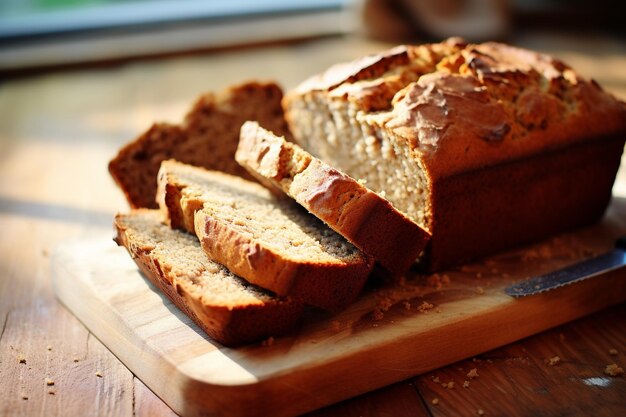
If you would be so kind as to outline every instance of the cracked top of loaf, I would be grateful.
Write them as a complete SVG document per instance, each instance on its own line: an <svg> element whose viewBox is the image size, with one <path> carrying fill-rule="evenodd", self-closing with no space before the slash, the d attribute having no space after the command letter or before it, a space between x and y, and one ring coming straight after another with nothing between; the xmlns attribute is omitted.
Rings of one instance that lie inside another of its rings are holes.
<svg viewBox="0 0 626 417"><path fill-rule="evenodd" d="M382 53L361 58L349 63L335 65L322 74L310 78L285 97L284 104L288 111L292 102L307 94L322 93L326 100L346 102L353 110L359 123L387 132L407 144L425 166L431 177L446 176L540 153L581 141L620 133L626 135L626 104L603 90L595 81L583 78L564 63L547 55L494 42L471 44L457 38L451 38L441 43L416 46L398 46Z"/></svg>

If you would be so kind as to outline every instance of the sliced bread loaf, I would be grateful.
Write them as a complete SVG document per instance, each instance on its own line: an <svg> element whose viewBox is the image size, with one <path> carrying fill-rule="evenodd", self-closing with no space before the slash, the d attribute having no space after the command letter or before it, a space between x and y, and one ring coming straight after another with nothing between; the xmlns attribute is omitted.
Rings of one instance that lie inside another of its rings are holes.
<svg viewBox="0 0 626 417"><path fill-rule="evenodd" d="M611 191L626 137L626 104L600 88L595 81L586 79L562 62L549 56L499 43L470 44L457 38L436 44L398 47L345 64L339 64L308 80L286 95L283 104L295 142L312 154L353 177L366 179L369 189L384 193L386 199L431 234L425 266L437 270L593 222L601 217L611 197Z"/></svg>
<svg viewBox="0 0 626 417"><path fill-rule="evenodd" d="M294 326L301 315L302 304L287 298L278 298L238 277L219 264L210 260L201 248L196 237L181 231L173 230L163 223L162 213L157 210L140 209L127 214L118 214L114 220L117 233L116 242L126 248L143 273L184 312L212 338L226 345L235 345L259 340L266 337L282 334Z"/></svg>
<svg viewBox="0 0 626 417"><path fill-rule="evenodd" d="M130 205L134 208L141 207L156 208L155 196L157 187L156 178L161 161L172 158L184 162L251 178L244 169L233 160L239 137L240 126L247 120L256 120L284 135L289 135L281 108L282 90L274 83L247 82L216 94L208 93L200 97L190 111L181 125L173 125L162 123L155 124L138 138L121 149L118 154L109 164L109 172L125 194Z"/></svg>
<svg viewBox="0 0 626 417"><path fill-rule="evenodd" d="M260 184L229 175L183 164L173 161L164 161L159 172L158 202L169 214L171 226L196 233L209 257L226 266L232 271L253 283L283 296L292 296L301 301L328 310L335 310L344 307L358 295L373 265L372 260L290 199L278 199Z"/></svg>
<svg viewBox="0 0 626 417"><path fill-rule="evenodd" d="M364 252L372 256L386 269L396 274L402 274L414 263L428 242L429 234L397 210L386 200L366 187L361 183L309 154L297 145L293 144L263 128L256 122L248 121L242 126L240 140L236 154L236 160L263 183L273 188L277 188L291 197L313 214Z"/></svg>

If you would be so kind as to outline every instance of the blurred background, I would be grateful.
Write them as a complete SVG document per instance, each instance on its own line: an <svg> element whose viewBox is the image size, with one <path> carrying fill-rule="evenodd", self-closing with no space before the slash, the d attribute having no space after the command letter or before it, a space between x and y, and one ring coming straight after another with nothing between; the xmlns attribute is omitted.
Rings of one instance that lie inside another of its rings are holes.
<svg viewBox="0 0 626 417"><path fill-rule="evenodd" d="M514 39L521 31L536 30L597 34L624 39L626 32L623 13L617 12L619 2L606 0L266 0L177 0L0 0L0 71L5 74L20 74L28 70L89 63L99 63L175 54L204 52L219 49L332 36L355 35L388 42L420 42L440 39L450 36L462 36L470 41Z"/></svg>

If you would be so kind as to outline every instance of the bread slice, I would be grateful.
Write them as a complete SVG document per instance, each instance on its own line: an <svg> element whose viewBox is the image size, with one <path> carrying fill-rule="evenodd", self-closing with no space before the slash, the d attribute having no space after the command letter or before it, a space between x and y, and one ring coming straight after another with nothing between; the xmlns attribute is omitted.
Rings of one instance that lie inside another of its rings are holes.
<svg viewBox="0 0 626 417"><path fill-rule="evenodd" d="M336 310L342 308L356 298L373 266L372 260L290 199L278 199L260 184L229 175L183 164L173 161L164 161L159 172L159 203L169 214L171 226L196 233L209 257L222 264L238 275L253 283L283 296L292 296L301 301L328 310Z"/></svg>
<svg viewBox="0 0 626 417"><path fill-rule="evenodd" d="M256 122L248 121L242 126L240 140L236 154L236 160L245 167L264 184L280 190L291 197L313 214L364 252L372 256L386 269L398 275L404 273L416 260L428 242L429 234L397 210L386 200L366 187L361 183L309 154L297 145L293 144L263 128Z"/></svg>
<svg viewBox="0 0 626 417"><path fill-rule="evenodd" d="M134 141L124 146L109 164L109 172L125 194L130 205L134 208L143 207L156 208L155 196L157 187L156 178L161 161L171 158L184 162L251 178L244 169L233 160L239 137L240 128L245 120L257 120L282 134L289 135L281 107L282 89L274 83L247 82L216 94L208 93L200 97L189 112L181 125L157 123Z"/></svg>
<svg viewBox="0 0 626 417"><path fill-rule="evenodd" d="M287 298L278 298L238 277L219 264L210 260L201 248L196 237L181 231L173 230L163 223L164 218L160 211L140 209L127 214L118 214L115 218L117 233L116 242L126 248L143 273L184 312L213 339L225 345L234 345L251 342L285 333L293 327L301 316L302 304Z"/></svg>

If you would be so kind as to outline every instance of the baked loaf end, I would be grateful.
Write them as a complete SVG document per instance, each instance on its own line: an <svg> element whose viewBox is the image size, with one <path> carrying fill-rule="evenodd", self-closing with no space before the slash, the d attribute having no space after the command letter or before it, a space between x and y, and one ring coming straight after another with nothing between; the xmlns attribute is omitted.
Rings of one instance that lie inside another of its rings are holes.
<svg viewBox="0 0 626 417"><path fill-rule="evenodd" d="M210 260L201 248L197 238L182 231L173 230L163 223L162 213L156 210L139 209L128 214L118 214L114 220L117 233L116 242L126 248L143 273L184 312L213 339L225 345L238 345L285 333L295 325L301 316L302 304L287 298L279 298L251 284L231 273L223 266Z"/></svg>
<svg viewBox="0 0 626 417"><path fill-rule="evenodd" d="M182 125L173 125L162 123L155 124L137 139L123 147L118 154L109 164L109 172L125 194L130 205L134 208L141 207L156 208L155 195L157 186L156 178L161 161L172 158L184 162L250 178L247 172L233 160L238 141L240 128L245 120L257 120L283 134L289 136L281 105L282 89L274 83L249 82L234 86L216 94L208 93L200 97L186 116Z"/></svg>
<svg viewBox="0 0 626 417"><path fill-rule="evenodd" d="M206 253L213 259L250 282L284 296L288 295L306 303L328 310L336 310L344 307L356 298L372 269L374 261L289 199L277 199L268 190L257 183L214 171L210 171L172 161L164 161L159 172L159 200L161 207L169 213L171 226L196 233Z"/></svg>
<svg viewBox="0 0 626 417"><path fill-rule="evenodd" d="M286 193L313 214L364 252L372 256L388 270L398 275L404 273L416 260L426 245L429 235L416 224L394 208L389 202L354 179L312 156L297 145L293 144L263 128L256 122L248 121L242 126L240 140L235 159L245 167L263 183Z"/></svg>
<svg viewBox="0 0 626 417"><path fill-rule="evenodd" d="M591 222L601 216L607 204L626 135L626 105L601 89L594 81L583 78L565 64L546 55L498 43L469 44L459 39L450 39L442 43L417 46L400 46L376 55L332 67L324 73L313 77L285 96L283 104L295 142L314 155L353 177L366 179L369 188L384 195L395 207L432 234L428 261L434 270Z"/></svg>

